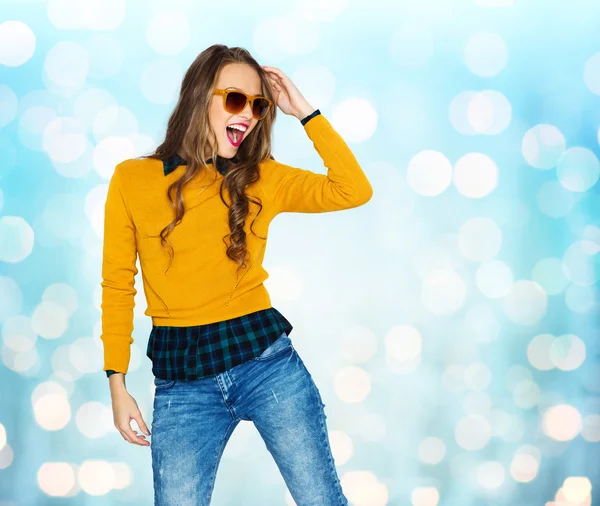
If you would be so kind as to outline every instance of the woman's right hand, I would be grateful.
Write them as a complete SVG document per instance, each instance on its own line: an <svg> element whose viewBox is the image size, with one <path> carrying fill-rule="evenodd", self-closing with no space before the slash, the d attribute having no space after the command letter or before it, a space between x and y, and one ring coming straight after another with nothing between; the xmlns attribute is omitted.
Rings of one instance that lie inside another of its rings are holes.
<svg viewBox="0 0 600 506"><path fill-rule="evenodd" d="M144 435L140 435L132 429L130 423L132 419L135 420L138 426L146 435L150 435L150 433L135 399L128 393L125 386L124 377L123 373L114 373L109 378L114 422L115 426L125 440L129 442L143 446L150 446Z"/></svg>

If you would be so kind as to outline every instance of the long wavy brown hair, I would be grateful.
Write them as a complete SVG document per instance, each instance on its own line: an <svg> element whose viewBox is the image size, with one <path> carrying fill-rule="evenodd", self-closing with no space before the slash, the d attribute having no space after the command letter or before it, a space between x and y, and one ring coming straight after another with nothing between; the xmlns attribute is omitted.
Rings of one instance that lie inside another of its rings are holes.
<svg viewBox="0 0 600 506"><path fill-rule="evenodd" d="M245 63L256 70L262 83L261 93L273 102L268 113L256 126L240 146L235 156L227 161L228 168L220 187L220 198L229 209L228 218L230 233L223 237L227 256L238 264L237 272L246 267L246 233L243 228L249 212L250 196L245 193L247 186L259 180L258 163L273 157L271 153L271 132L276 116L276 108L271 87L265 72L245 48L215 44L201 52L187 70L183 79L178 101L169 118L164 141L151 153L140 158L168 159L180 152L186 153L187 168L181 177L170 185L167 191L174 213L174 219L160 232L161 246L168 244L170 259L167 271L174 257L174 250L167 238L184 215L183 187L202 170L207 168L204 155L207 147L211 149L213 163L217 161L217 153L208 141L210 132L215 140L217 136L208 120L208 110L220 69L229 63ZM260 208L250 227L253 234L252 225L262 210L262 203L253 196L251 201L256 203ZM231 201L230 207L223 197L223 186L229 193ZM225 241L229 236L230 244Z"/></svg>

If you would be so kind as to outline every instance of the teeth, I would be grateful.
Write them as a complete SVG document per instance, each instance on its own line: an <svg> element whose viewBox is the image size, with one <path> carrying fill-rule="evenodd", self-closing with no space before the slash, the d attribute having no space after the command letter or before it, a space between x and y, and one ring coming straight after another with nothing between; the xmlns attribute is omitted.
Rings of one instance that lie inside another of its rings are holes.
<svg viewBox="0 0 600 506"><path fill-rule="evenodd" d="M235 125L229 125L229 128L240 130L240 131L245 132L247 128L241 125L237 125L237 124Z"/></svg>

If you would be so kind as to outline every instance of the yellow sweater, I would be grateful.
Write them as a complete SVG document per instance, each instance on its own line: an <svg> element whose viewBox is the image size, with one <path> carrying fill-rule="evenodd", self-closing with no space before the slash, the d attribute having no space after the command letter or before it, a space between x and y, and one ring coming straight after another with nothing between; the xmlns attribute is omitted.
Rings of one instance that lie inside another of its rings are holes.
<svg viewBox="0 0 600 506"><path fill-rule="evenodd" d="M167 195L167 187L184 173L185 167L181 165L165 177L162 160L146 159L128 159L117 165L109 184L105 210L102 274L102 339L104 347L104 368L127 373L133 340L134 276L138 273L135 258L139 256L147 308L145 312L156 326L194 326L225 320L272 307L269 295L263 283L269 276L262 266L267 240L256 237L248 227L260 208L251 202L245 226L247 247L251 259L236 277L237 264L226 256L223 237L230 233L227 219L228 209L220 199L219 190L223 176L216 170L216 182L203 191L201 186L215 178L214 174L203 173L184 188L183 195L186 210L182 220L167 238L174 248L173 262L165 275L169 259L169 252L161 246L159 233L174 217ZM252 228L259 236L266 237L270 223L277 214L284 212L320 213L353 208L365 204L372 197L372 187L352 152L324 115L319 114L306 123L304 128L328 171L326 176L269 159L259 164L260 179L246 188L246 194L260 198L263 207ZM227 190L223 189L224 201L231 203Z"/></svg>

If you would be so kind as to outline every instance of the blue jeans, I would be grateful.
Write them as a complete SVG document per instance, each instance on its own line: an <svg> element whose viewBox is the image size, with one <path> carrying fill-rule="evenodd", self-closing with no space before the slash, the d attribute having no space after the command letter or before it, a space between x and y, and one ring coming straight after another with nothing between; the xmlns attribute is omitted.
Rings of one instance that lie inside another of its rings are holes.
<svg viewBox="0 0 600 506"><path fill-rule="evenodd" d="M241 419L253 422L274 459L297 506L348 506L348 501L343 493L330 447L322 398L311 376L288 336L284 333L259 356L217 375L190 381L155 379L155 393L151 431L151 447L155 506L204 506L210 504L218 466L226 444Z"/></svg>

